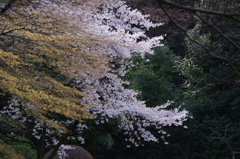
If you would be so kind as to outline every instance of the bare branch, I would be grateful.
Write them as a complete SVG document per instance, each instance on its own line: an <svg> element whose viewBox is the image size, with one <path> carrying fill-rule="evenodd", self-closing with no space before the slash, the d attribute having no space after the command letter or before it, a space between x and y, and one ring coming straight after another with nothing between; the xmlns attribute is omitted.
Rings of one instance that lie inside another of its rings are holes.
<svg viewBox="0 0 240 159"><path fill-rule="evenodd" d="M189 40L198 45L206 51L208 55L209 55L215 58L228 62L237 74L240 75L240 73L236 67L234 66L230 60L224 57L213 54L212 54L210 50L203 45L192 38L188 35L187 31L176 22L175 22L171 16L162 4L161 2L160 5L165 14L167 15L170 20L171 21L184 33Z"/></svg>
<svg viewBox="0 0 240 159"><path fill-rule="evenodd" d="M219 59L226 61L228 61L228 59L226 59L226 58L211 54L210 51L211 50L209 50L204 46L192 38L188 35L186 30L180 26L177 22L175 22L171 16L165 8L161 5L161 9L162 8L164 12L173 23L182 31L183 31L183 32L189 40L193 42L201 47L210 55Z"/></svg>
<svg viewBox="0 0 240 159"><path fill-rule="evenodd" d="M234 159L235 159L235 155L238 154L240 154L240 151L235 151L232 145L230 145L230 143L226 140L232 138L230 137L226 138L228 137L226 137L228 132L228 126L230 125L226 125L225 128L223 136L221 135L220 137L219 133L216 133L217 132L212 129L211 129L214 133L218 134L218 136L216 137L209 137L215 140L219 140L226 144L228 148L231 152L231 154L233 158Z"/></svg>
<svg viewBox="0 0 240 159"><path fill-rule="evenodd" d="M231 146L225 139L224 137L210 137L213 139L221 140L222 141L227 145L231 152L233 152L234 151Z"/></svg>
<svg viewBox="0 0 240 159"><path fill-rule="evenodd" d="M240 16L240 13L228 13L216 11L209 10L196 8L182 5L172 2L168 0L156 0L161 4L166 4L182 9L194 12L194 13L198 12L212 15L215 15L227 17L233 20L240 22L240 19L239 19L234 16Z"/></svg>
<svg viewBox="0 0 240 159"><path fill-rule="evenodd" d="M219 34L233 45L238 49L240 50L240 46L234 42L234 41L229 38L224 34L215 26L212 24L211 24L204 19L204 18L199 15L201 14L195 13L199 18L201 20L208 25L216 30Z"/></svg>

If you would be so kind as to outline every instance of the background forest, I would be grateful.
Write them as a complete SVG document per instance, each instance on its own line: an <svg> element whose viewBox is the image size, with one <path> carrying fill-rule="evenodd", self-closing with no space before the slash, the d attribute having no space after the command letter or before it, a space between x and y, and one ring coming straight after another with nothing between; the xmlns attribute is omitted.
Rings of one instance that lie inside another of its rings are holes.
<svg viewBox="0 0 240 159"><path fill-rule="evenodd" d="M0 5L0 113L0 159L13 158L41 159L50 149L57 150L61 144L81 145L96 159L240 159L240 8L240 0L127 0L126 5L130 7L127 17L138 15L137 9L144 15L149 14L149 17L136 20L123 18L124 23L110 19L109 15L114 14L118 18L122 16L117 10L122 7L112 5L106 0L99 0L84 6L84 0L70 1L72 8L65 12L59 12L57 8L63 9L69 1L37 1L1 0ZM89 12L79 13L73 8L82 5ZM123 29L123 40L114 32ZM108 13L102 17L93 16L101 12ZM145 48L150 40L153 44L149 50ZM155 115L160 116L165 119L150 118ZM102 25L109 28L101 30ZM95 7L97 12L90 12ZM95 32L98 28L101 32ZM118 27L121 23L122 28Z"/></svg>

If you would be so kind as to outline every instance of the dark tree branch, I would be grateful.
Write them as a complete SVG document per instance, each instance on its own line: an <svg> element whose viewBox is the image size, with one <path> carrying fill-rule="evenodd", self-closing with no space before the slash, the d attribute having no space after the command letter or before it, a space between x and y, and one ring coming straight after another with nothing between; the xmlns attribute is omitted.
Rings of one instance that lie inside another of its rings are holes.
<svg viewBox="0 0 240 159"><path fill-rule="evenodd" d="M235 159L235 155L238 154L240 154L240 151L235 151L233 148L226 139L230 139L226 137L227 135L228 129L228 125L226 125L226 127L224 131L224 135L221 137L209 137L216 140L219 140L226 144L229 149L231 152L232 158ZM212 129L213 132L217 134L220 134L218 133Z"/></svg>
<svg viewBox="0 0 240 159"><path fill-rule="evenodd" d="M2 31L2 33L0 33L0 35L6 35L15 31L24 29L28 26L26 24L25 26L18 28L13 29L11 30L5 31L6 28L5 27Z"/></svg>
<svg viewBox="0 0 240 159"><path fill-rule="evenodd" d="M184 33L189 40L198 45L206 51L208 55L209 55L215 58L228 62L237 74L240 75L240 73L236 67L232 64L231 60L228 59L224 57L216 55L211 53L211 51L200 43L198 42L188 35L187 31L181 26L176 22L174 20L162 4L161 2L160 5L162 9L167 16L170 20L170 21L174 23L177 27L178 28Z"/></svg>
<svg viewBox="0 0 240 159"><path fill-rule="evenodd" d="M227 145L231 152L233 159L235 159L235 155L238 154L240 154L240 152L238 151L233 150L232 146L226 141L225 137L210 137L213 139L219 140L223 142Z"/></svg>
<svg viewBox="0 0 240 159"><path fill-rule="evenodd" d="M57 145L55 146L54 147L51 153L50 152L50 156L46 159L53 159L57 153L58 150L62 143L63 144L65 140L65 137L61 137Z"/></svg>
<svg viewBox="0 0 240 159"><path fill-rule="evenodd" d="M64 135L60 137L58 144L53 147L55 148L53 148L51 153L50 154L47 158L48 159L54 159L54 158L56 155L59 148L62 144L65 144L63 143L67 140L67 136ZM77 124L80 122L76 121L75 121L73 125L69 127L69 129L74 130L76 130L77 126Z"/></svg>
<svg viewBox="0 0 240 159"><path fill-rule="evenodd" d="M201 14L195 13L199 18L201 20L208 25L214 29L224 38L228 41L238 49L240 50L240 46L234 42L234 41L229 38L224 34L215 26L212 24L208 22L202 17L199 15Z"/></svg>
<svg viewBox="0 0 240 159"><path fill-rule="evenodd" d="M42 159L42 157L44 156L45 144L46 144L45 141L47 132L46 134L47 127L46 129L46 124L44 123L43 125L42 132L40 140L40 144L38 148L38 152L37 159Z"/></svg>
<svg viewBox="0 0 240 159"><path fill-rule="evenodd" d="M201 47L210 55L216 58L226 61L227 61L229 60L225 58L220 56L214 55L210 53L210 50L209 50L204 46L200 43L195 40L188 35L186 30L182 27L176 22L175 22L171 16L168 12L163 6L161 3L161 7L166 15L167 15L170 20L171 21L185 34L188 39Z"/></svg>
<svg viewBox="0 0 240 159"><path fill-rule="evenodd" d="M227 17L238 22L240 22L240 19L239 19L234 16L240 16L240 13L228 13L216 11L209 10L196 8L182 5L172 2L168 0L156 0L160 3L158 4L165 4L176 7L182 9L190 11L195 13L197 12L213 15L215 15Z"/></svg>
<svg viewBox="0 0 240 159"><path fill-rule="evenodd" d="M210 137L213 139L221 140L222 141L227 145L231 152L235 152L234 151L229 143L226 141L224 137Z"/></svg>

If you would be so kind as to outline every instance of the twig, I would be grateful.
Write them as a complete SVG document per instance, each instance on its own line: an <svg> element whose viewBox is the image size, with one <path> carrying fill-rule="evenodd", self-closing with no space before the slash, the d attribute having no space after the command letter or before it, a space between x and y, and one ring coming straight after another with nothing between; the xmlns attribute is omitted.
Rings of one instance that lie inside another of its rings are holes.
<svg viewBox="0 0 240 159"><path fill-rule="evenodd" d="M4 32L4 30L6 29L5 27L0 35L5 35L13 32L17 30L21 30L26 28L27 26L26 24L25 26L18 28L17 28L10 30Z"/></svg>
<svg viewBox="0 0 240 159"><path fill-rule="evenodd" d="M224 11L224 13L226 13L228 6L229 0L227 0Z"/></svg>
<svg viewBox="0 0 240 159"><path fill-rule="evenodd" d="M238 22L240 22L240 19L239 19L234 16L240 16L240 13L228 13L216 11L209 10L196 8L182 5L172 2L168 0L159 0L157 1L161 4L165 3L163 4L166 4L182 9L194 12L194 13L198 12L208 14L222 16L227 17Z"/></svg>
<svg viewBox="0 0 240 159"><path fill-rule="evenodd" d="M240 46L233 41L220 31L217 27L212 24L211 24L208 22L202 17L197 13L195 13L198 17L198 18L208 25L216 30L219 34L233 45L238 49L240 50Z"/></svg>
<svg viewBox="0 0 240 159"><path fill-rule="evenodd" d="M222 137L209 137L213 139L219 140L226 144L229 150L231 151L232 159L235 159L235 156L236 154L240 154L240 151L235 151L233 148L226 139L230 139L228 138L226 138L228 130L228 125L226 125L226 127L224 131L224 133ZM212 131L213 131L217 134L218 134L220 133L216 133L217 132L212 129Z"/></svg>
<svg viewBox="0 0 240 159"><path fill-rule="evenodd" d="M167 15L170 20L171 21L184 33L189 40L198 45L206 51L208 55L209 55L215 58L225 61L227 61L238 75L240 75L240 73L236 67L234 66L230 60L224 57L212 54L209 49L204 46L200 43L195 40L188 35L187 31L176 22L173 19L166 9L164 7L161 2L160 5L165 14Z"/></svg>

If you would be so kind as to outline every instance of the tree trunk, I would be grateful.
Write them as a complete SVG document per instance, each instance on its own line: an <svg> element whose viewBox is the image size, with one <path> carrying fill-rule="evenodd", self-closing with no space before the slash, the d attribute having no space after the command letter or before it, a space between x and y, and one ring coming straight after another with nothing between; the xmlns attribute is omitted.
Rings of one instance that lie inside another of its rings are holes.
<svg viewBox="0 0 240 159"><path fill-rule="evenodd" d="M58 143L53 149L50 155L47 159L53 159L55 156L58 150L61 145L62 143L63 145L64 140L63 136L62 139L61 137Z"/></svg>
<svg viewBox="0 0 240 159"><path fill-rule="evenodd" d="M45 123L43 126L42 135L40 139L40 143L38 151L37 159L42 159L42 158L44 155L45 144L46 134L46 128Z"/></svg>

